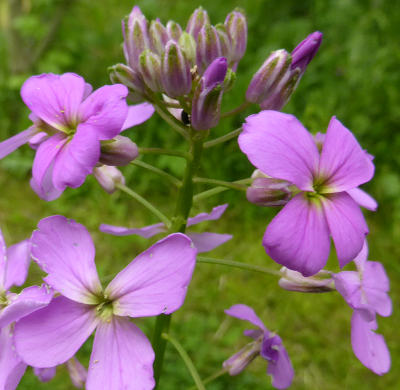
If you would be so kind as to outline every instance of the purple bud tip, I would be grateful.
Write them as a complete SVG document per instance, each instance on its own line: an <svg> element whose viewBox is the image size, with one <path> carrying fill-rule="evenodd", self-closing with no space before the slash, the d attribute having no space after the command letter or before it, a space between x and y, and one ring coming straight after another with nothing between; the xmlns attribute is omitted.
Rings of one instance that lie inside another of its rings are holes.
<svg viewBox="0 0 400 390"><path fill-rule="evenodd" d="M300 68L303 73L306 67L313 58L317 52L321 44L323 35L320 31L316 31L311 34L298 45L296 47L292 52L292 60L291 69Z"/></svg>
<svg viewBox="0 0 400 390"><path fill-rule="evenodd" d="M211 63L205 71L203 76L204 82L204 88L206 89L214 86L214 85L222 83L224 81L228 67L227 63L227 59L224 57L218 57Z"/></svg>

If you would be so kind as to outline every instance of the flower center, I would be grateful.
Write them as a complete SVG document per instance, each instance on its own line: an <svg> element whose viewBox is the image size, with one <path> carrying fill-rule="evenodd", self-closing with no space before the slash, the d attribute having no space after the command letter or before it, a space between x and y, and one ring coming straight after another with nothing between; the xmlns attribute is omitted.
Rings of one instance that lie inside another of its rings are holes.
<svg viewBox="0 0 400 390"><path fill-rule="evenodd" d="M113 311L114 309L113 305L113 301L108 298L109 297L103 296L102 300L96 307L96 314L103 320L109 322L111 319L113 315Z"/></svg>

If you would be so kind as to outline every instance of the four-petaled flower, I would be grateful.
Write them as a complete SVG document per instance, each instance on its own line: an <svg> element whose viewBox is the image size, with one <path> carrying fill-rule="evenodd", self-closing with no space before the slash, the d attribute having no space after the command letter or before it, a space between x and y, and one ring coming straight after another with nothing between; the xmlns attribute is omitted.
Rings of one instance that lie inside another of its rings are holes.
<svg viewBox="0 0 400 390"><path fill-rule="evenodd" d="M147 120L155 111L149 103L128 107L125 99L128 94L128 88L121 84L104 86L93 92L90 84L77 74L66 73L62 75L46 74L30 77L23 85L21 89L22 99L32 112L30 118L34 124L26 130L0 143L0 159L12 152L25 143L30 142L32 147L37 148L36 154L33 164L31 186L39 196L46 200L53 200L60 196L66 187L76 188L82 185L87 175L91 173L93 169L99 161L101 141L114 139L122 131Z"/></svg>
<svg viewBox="0 0 400 390"><path fill-rule="evenodd" d="M48 273L45 281L60 293L48 306L20 320L15 327L15 343L17 352L25 362L39 368L51 367L65 362L73 356L92 333L96 329L86 385L87 390L134 389L150 389L154 388L153 367L154 353L150 342L137 326L130 321L128 317L134 318L169 314L178 309L183 303L195 264L196 250L188 237L179 233L169 235L138 256L114 278L103 291L94 262L95 249L90 236L84 226L60 216L51 216L39 222L38 229L32 235L32 256L43 270Z"/></svg>
<svg viewBox="0 0 400 390"><path fill-rule="evenodd" d="M239 138L239 146L253 165L271 177L288 181L299 189L299 193L292 198L266 228L263 244L267 253L277 262L306 276L314 275L325 266L330 252L330 236L332 236L341 268L352 260L361 250L368 228L358 204L372 208L377 206L370 197L357 187L371 179L374 173L374 166L369 155L360 146L350 131L345 128L334 116L330 121L322 147L294 116L274 111L263 111L247 118Z"/></svg>
<svg viewBox="0 0 400 390"><path fill-rule="evenodd" d="M373 261L367 261L368 252L366 240L361 251L354 260L358 271L343 271L333 275L335 286L338 291L349 305L354 310L351 322L351 341L353 350L358 359L368 368L377 374L382 375L389 371L391 363L390 355L383 336L374 332L377 328L376 314L383 316L390 316L392 312L392 303L388 294L389 288L389 281L381 263Z"/></svg>
<svg viewBox="0 0 400 390"><path fill-rule="evenodd" d="M254 342L250 343L237 353L223 363L224 368L228 370L231 375L237 375L255 358L260 355L264 359L268 361L267 374L272 375L272 385L278 389L285 389L290 386L294 375L294 371L289 357L280 337L267 329L259 317L255 313L253 309L246 305L242 304L235 304L224 312L233 317L248 321L259 329L244 330L244 334L249 337L253 338Z"/></svg>

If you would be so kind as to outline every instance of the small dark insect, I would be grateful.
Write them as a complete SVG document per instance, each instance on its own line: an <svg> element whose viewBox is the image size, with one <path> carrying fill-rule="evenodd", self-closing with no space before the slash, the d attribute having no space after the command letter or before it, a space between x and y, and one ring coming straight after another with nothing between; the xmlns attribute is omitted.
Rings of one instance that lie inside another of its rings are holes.
<svg viewBox="0 0 400 390"><path fill-rule="evenodd" d="M181 114L181 118L182 122L186 125L190 125L191 124L191 120L190 116L187 112L183 110Z"/></svg>

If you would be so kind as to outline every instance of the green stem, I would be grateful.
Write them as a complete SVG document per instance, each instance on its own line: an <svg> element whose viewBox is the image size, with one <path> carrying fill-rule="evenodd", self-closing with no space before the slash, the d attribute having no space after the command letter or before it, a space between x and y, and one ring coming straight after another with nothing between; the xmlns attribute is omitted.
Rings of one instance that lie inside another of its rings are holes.
<svg viewBox="0 0 400 390"><path fill-rule="evenodd" d="M156 103L156 104L153 105L158 114L175 130L186 139L190 139L187 131L188 129L179 121L171 114L165 109L161 106Z"/></svg>
<svg viewBox="0 0 400 390"><path fill-rule="evenodd" d="M197 258L197 262L204 263L214 264L228 266L236 268L248 270L249 271L265 273L274 275L279 276L282 274L278 271L269 269L262 266L255 265L251 264L229 260L211 258L198 256Z"/></svg>
<svg viewBox="0 0 400 390"><path fill-rule="evenodd" d="M159 148L139 148L139 154L147 154L166 155L180 157L187 159L188 157L187 153L179 151L167 149Z"/></svg>
<svg viewBox="0 0 400 390"><path fill-rule="evenodd" d="M252 104L246 101L241 104L241 105L230 111L222 114L221 117L221 118L225 118L239 113L243 111L251 105Z"/></svg>
<svg viewBox="0 0 400 390"><path fill-rule="evenodd" d="M225 191L231 188L219 186L199 193L193 197L193 202L197 202L204 199L217 194ZM249 184L251 183L253 179L249 178L245 179L239 180L231 183L235 184Z"/></svg>
<svg viewBox="0 0 400 390"><path fill-rule="evenodd" d="M213 381L223 375L227 373L228 371L227 369L223 368L205 379L202 380L202 381L204 385L209 383ZM197 387L193 386L188 390L195 390L196 388Z"/></svg>
<svg viewBox="0 0 400 390"><path fill-rule="evenodd" d="M184 233L186 228L186 221L189 215L193 202L193 177L196 173L199 167L203 146L203 137L208 134L204 133L194 133L195 137L190 138L190 145L189 156L186 162L186 166L181 188L178 195L175 214L172 227L170 229L171 232L179 232ZM162 332L166 331L170 324L171 316L161 315L157 317L153 338L153 346L155 353L154 372L154 376L156 383L156 389L158 386L159 380L162 370L163 363L166 345L166 340L161 337ZM198 139L195 139L196 136L202 138Z"/></svg>
<svg viewBox="0 0 400 390"><path fill-rule="evenodd" d="M228 182L220 180L205 178L203 178L197 177L193 179L193 182L198 183L212 184L221 186L236 190L245 191L247 188L247 186L233 182Z"/></svg>
<svg viewBox="0 0 400 390"><path fill-rule="evenodd" d="M200 390L206 390L204 385L192 361L187 353L179 342L169 334L163 333L162 336L165 340L169 341L175 348L179 354L186 366L192 377L197 389Z"/></svg>
<svg viewBox="0 0 400 390"><path fill-rule="evenodd" d="M217 138L209 141L204 144L204 148L209 148L214 146L232 139L239 135L242 131L242 127L239 128L228 133L223 136Z"/></svg>
<svg viewBox="0 0 400 390"><path fill-rule="evenodd" d="M173 184L178 187L182 186L181 185L181 182L177 178L162 170L158 168L139 160L135 160L130 162L131 165L140 167L148 170L159 175L159 176L163 177L167 179Z"/></svg>
<svg viewBox="0 0 400 390"><path fill-rule="evenodd" d="M168 217L165 216L162 212L149 202L140 195L134 191L124 185L120 183L117 183L116 186L118 188L122 191L129 195L140 203L160 219L167 227L171 227L171 222Z"/></svg>

